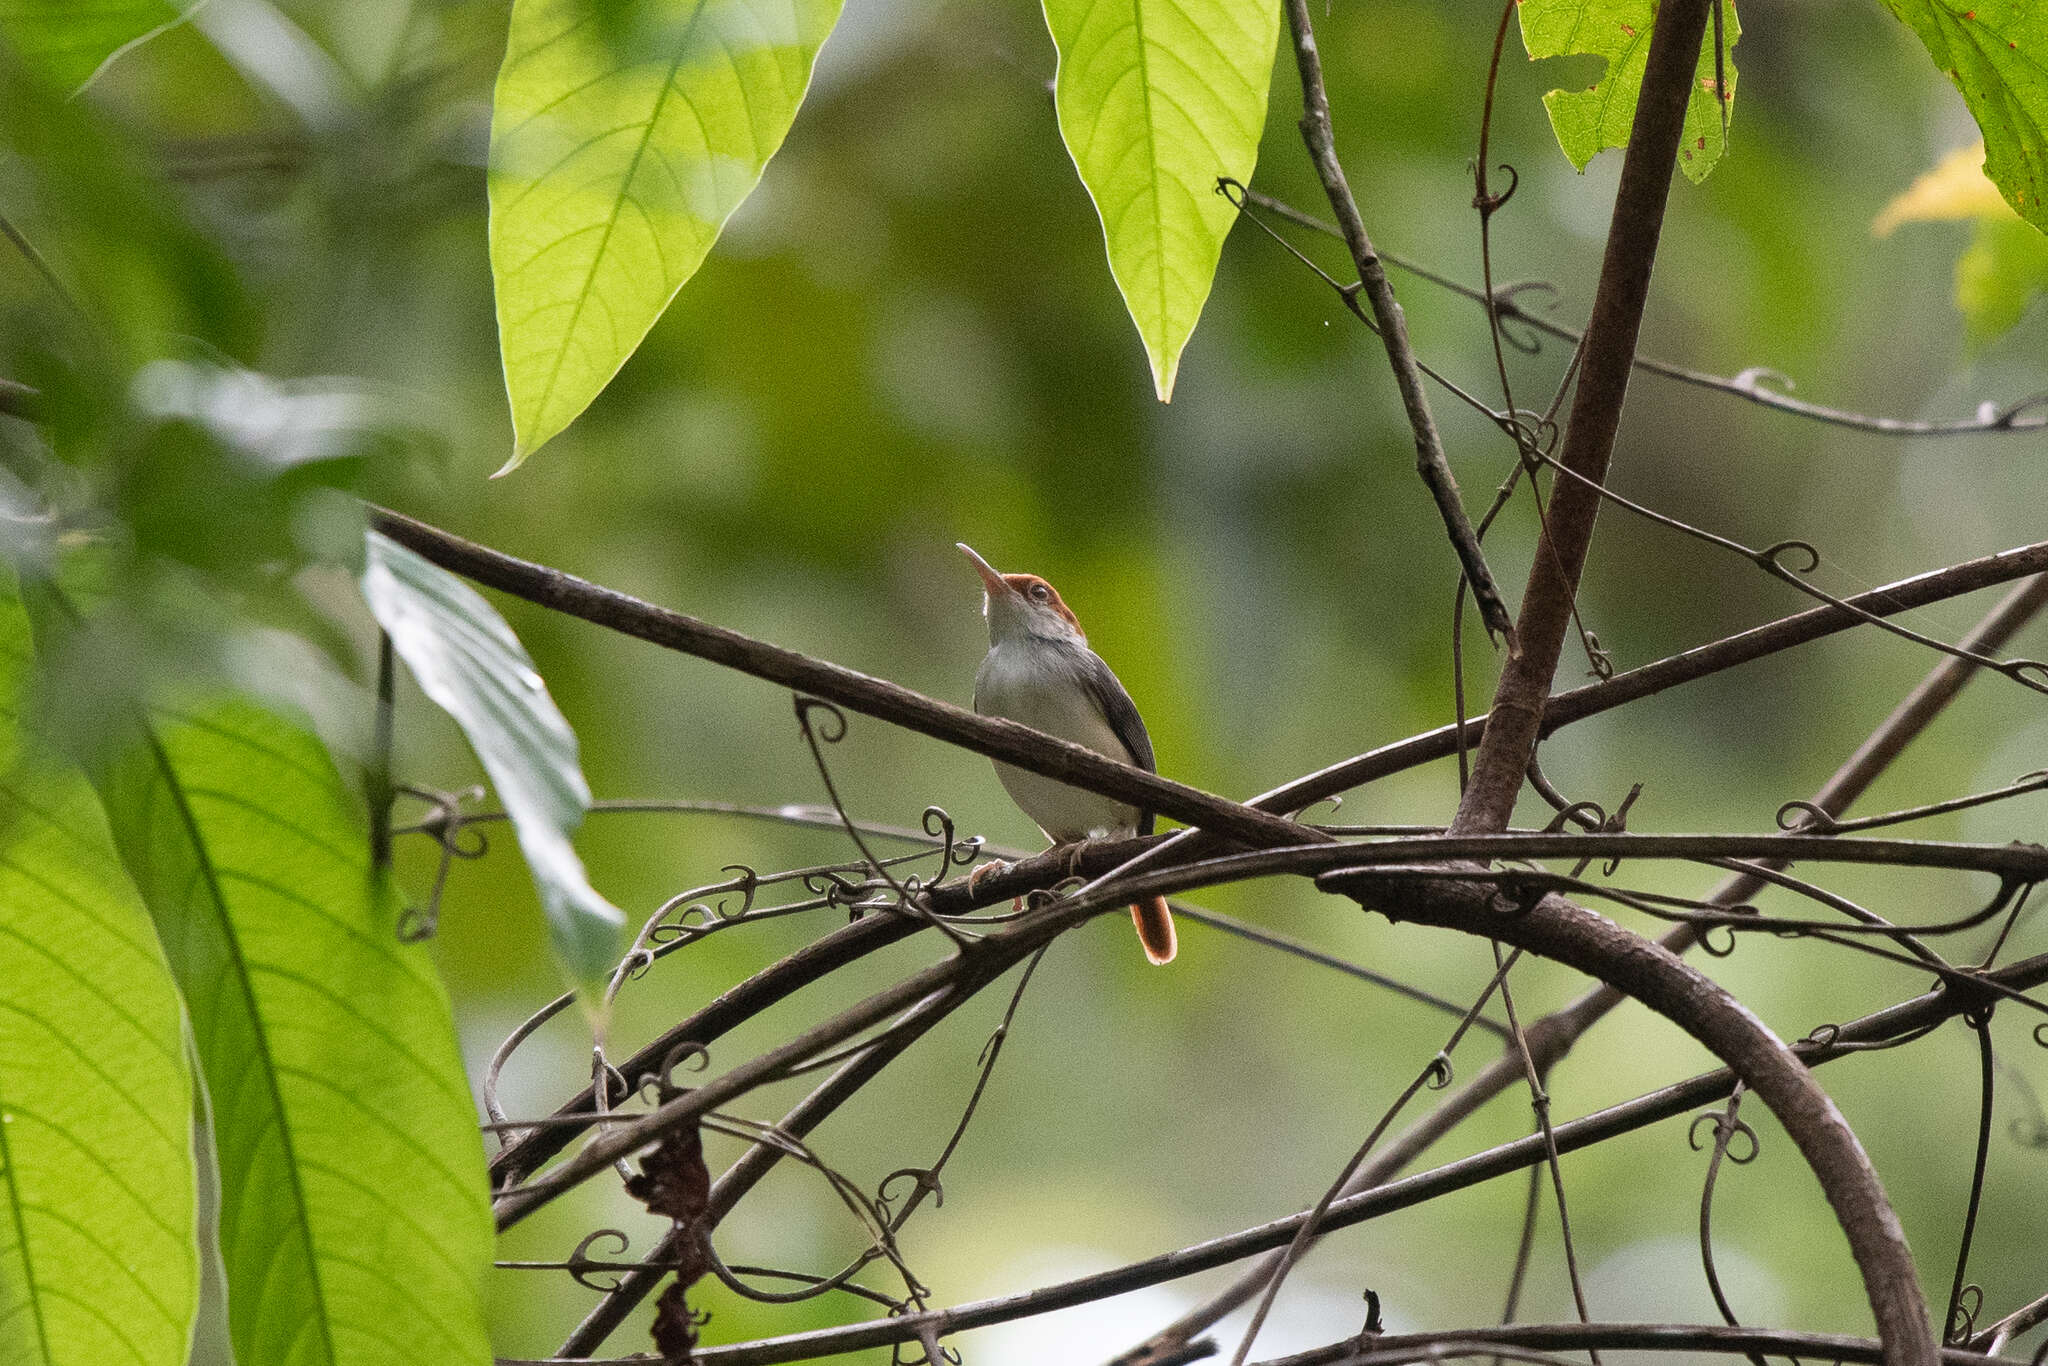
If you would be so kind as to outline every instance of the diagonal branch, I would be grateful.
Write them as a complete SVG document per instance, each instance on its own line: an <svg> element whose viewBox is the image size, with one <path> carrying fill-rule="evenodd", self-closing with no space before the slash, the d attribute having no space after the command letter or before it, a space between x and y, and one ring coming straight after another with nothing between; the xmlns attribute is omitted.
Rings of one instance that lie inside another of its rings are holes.
<svg viewBox="0 0 2048 1366"><path fill-rule="evenodd" d="M1387 353L1414 438L1418 472L1434 500L1489 632L1512 646L1517 634L1461 499L1423 383L1423 375L1409 339L1404 316L1381 261L1370 240L1335 149L1329 101L1306 0L1285 0L1285 10L1293 38L1305 109L1298 126L1346 243Z"/></svg>

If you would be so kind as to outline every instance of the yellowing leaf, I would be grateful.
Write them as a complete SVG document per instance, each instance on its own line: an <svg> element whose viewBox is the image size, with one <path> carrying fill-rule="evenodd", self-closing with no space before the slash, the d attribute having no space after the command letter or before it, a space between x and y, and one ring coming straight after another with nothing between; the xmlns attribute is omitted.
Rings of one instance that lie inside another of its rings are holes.
<svg viewBox="0 0 2048 1366"><path fill-rule="evenodd" d="M1606 68L1595 85L1580 91L1552 90L1543 99L1561 148L1580 171L1603 149L1626 145L1640 94L1658 0L1521 0L1518 10L1525 48L1532 60L1578 54L1604 57ZM1698 183L1708 175L1725 150L1724 100L1717 98L1715 36L1710 23L1689 98L1679 154L1679 165L1689 179ZM1732 114L1737 79L1732 52L1741 32L1733 0L1724 0L1722 14L1724 51L1720 65L1727 114Z"/></svg>
<svg viewBox="0 0 2048 1366"><path fill-rule="evenodd" d="M1103 223L1110 268L1149 354L1158 397L1170 401L1181 355L1203 308L1235 209L1215 191L1219 177L1250 180L1264 123L1279 23L1278 0L1044 0L1046 19L1059 54L1055 99L1062 136Z"/></svg>
<svg viewBox="0 0 2048 1366"><path fill-rule="evenodd" d="M1887 237L1902 224L1912 222L1947 221L1989 217L2006 218L2014 214L1983 170L1985 146L1981 142L1952 151L1933 169L1921 175L1908 189L1892 199L1872 222L1873 236Z"/></svg>
<svg viewBox="0 0 2048 1366"><path fill-rule="evenodd" d="M515 429L514 468L581 413L616 373L708 253L730 214L750 193L785 136L806 91L816 52L838 16L840 0L642 0L638 5L601 5L592 0L514 0L506 58L495 88L491 145L490 246L502 359Z"/></svg>

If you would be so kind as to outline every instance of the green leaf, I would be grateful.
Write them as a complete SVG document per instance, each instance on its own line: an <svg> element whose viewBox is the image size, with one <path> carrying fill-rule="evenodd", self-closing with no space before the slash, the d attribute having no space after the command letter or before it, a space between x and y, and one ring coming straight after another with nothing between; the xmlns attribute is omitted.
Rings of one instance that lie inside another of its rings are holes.
<svg viewBox="0 0 2048 1366"><path fill-rule="evenodd" d="M502 358L516 435L511 470L575 419L607 384L708 253L730 214L750 193L786 134L808 87L815 54L838 17L841 0L643 0L609 21L598 0L514 0L506 57L495 88L491 136L490 245Z"/></svg>
<svg viewBox="0 0 2048 1366"><path fill-rule="evenodd" d="M165 0L0 0L0 33L29 66L62 90L74 90L86 81L107 58L122 47L182 18L182 8Z"/></svg>
<svg viewBox="0 0 2048 1366"><path fill-rule="evenodd" d="M1627 144L1639 96L1658 0L1522 0L1518 7L1524 45L1532 60L1579 54L1605 58L1606 67L1597 83L1582 91L1552 90L1543 99L1562 150L1581 172L1600 150ZM1688 103L1678 162L1687 177L1697 183L1709 174L1725 150L1722 101L1716 99L1716 56L1713 30L1710 23ZM1732 51L1741 33L1734 0L1723 0L1723 56L1720 69L1726 86L1726 108L1732 117L1737 80Z"/></svg>
<svg viewBox="0 0 2048 1366"><path fill-rule="evenodd" d="M233 1344L239 1362L283 1366L437 1366L488 1362L480 1294L494 1246L483 1157L446 997L424 947L397 941L398 903L386 874L371 869L360 811L321 744L303 730L247 703L231 700L147 712L138 744L100 776L101 794L124 860L152 913L185 997L211 1100L222 1191L220 1234Z"/></svg>
<svg viewBox="0 0 2048 1366"><path fill-rule="evenodd" d="M1111 270L1149 355L1158 398L1170 400L1183 350L1203 309L1235 208L1215 190L1219 177L1250 181L1265 120L1279 21L1278 0L1045 0L1044 12L1059 55L1054 97L1062 136L1102 221Z"/></svg>
<svg viewBox="0 0 2048 1366"><path fill-rule="evenodd" d="M1957 259L1954 300L1963 315L1968 339L1980 346L2016 326L2036 299L2048 291L2048 237L2030 225L2010 216L1979 221L1970 247Z"/></svg>
<svg viewBox="0 0 2048 1366"><path fill-rule="evenodd" d="M511 628L487 601L457 578L375 531L370 531L362 587L372 611L424 691L462 726L509 814L545 909L555 950L580 990L600 985L619 960L624 915L591 887L570 838L588 810L591 795L579 764L577 739Z"/></svg>
<svg viewBox="0 0 2048 1366"><path fill-rule="evenodd" d="M1888 7L1916 33L1937 65L1956 84L1985 137L1985 171L2014 209L2037 228L2048 233L2048 8L2038 0L1885 0Z"/></svg>
<svg viewBox="0 0 2048 1366"><path fill-rule="evenodd" d="M20 729L20 697L31 665L28 623L10 577L0 568L0 1362L23 1366L185 1365L199 1296L191 1071L186 1056L180 1002L150 919L120 863L97 799L82 774L28 748Z"/></svg>

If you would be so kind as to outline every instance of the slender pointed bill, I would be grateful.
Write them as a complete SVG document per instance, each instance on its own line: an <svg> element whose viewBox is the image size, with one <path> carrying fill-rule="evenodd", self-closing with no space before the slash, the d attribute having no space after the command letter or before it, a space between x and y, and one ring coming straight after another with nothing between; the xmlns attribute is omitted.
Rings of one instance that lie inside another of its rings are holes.
<svg viewBox="0 0 2048 1366"><path fill-rule="evenodd" d="M956 543L956 547L969 559L982 579L986 590L992 594L1010 592L1010 588L997 570L969 546L964 543Z"/></svg>
<svg viewBox="0 0 2048 1366"><path fill-rule="evenodd" d="M1054 96L1061 135L1102 221L1109 265L1148 353L1159 400L1170 401L1182 353L1204 306L1236 208L1215 190L1221 177L1250 182L1265 121L1279 26L1279 0L1043 0L1045 16L1059 54Z"/></svg>

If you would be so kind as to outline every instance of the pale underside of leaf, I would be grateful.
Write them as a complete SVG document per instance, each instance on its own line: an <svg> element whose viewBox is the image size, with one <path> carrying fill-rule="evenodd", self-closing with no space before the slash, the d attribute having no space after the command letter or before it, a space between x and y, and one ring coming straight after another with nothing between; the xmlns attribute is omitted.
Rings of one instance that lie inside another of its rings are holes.
<svg viewBox="0 0 2048 1366"><path fill-rule="evenodd" d="M2014 210L2038 229L2048 233L2048 5L2031 0L1885 0L1894 13L1916 33L1934 61L1959 89L1985 137L1984 170Z"/></svg>
<svg viewBox="0 0 2048 1366"><path fill-rule="evenodd" d="M18 696L30 663L28 625L10 578L0 569L0 1362L58 1366L184 1366L199 1298L191 1087L178 996L146 911L122 870L97 799L81 774L46 754L25 752Z"/></svg>
<svg viewBox="0 0 2048 1366"><path fill-rule="evenodd" d="M1148 353L1159 399L1170 400L1183 351L1203 309L1235 210L1216 190L1219 177L1250 181L1264 124L1279 23L1278 0L1045 0L1044 11L1059 57L1054 95L1062 136L1101 219L1111 271Z"/></svg>
<svg viewBox="0 0 2048 1366"><path fill-rule="evenodd" d="M1520 0L1518 12L1525 47L1532 60L1576 54L1599 56L1607 63L1598 81L1588 89L1550 91L1543 99L1562 150L1581 171L1600 150L1627 145L1646 66L1657 0ZM1689 95L1678 164L1695 183L1707 177L1725 150L1724 117L1732 118L1737 81L1733 50L1741 31L1734 0L1723 0L1719 79L1725 87L1725 101L1718 97L1715 35L1710 23Z"/></svg>
<svg viewBox="0 0 2048 1366"><path fill-rule="evenodd" d="M618 960L624 916L590 886L570 839L589 809L590 791L580 768L576 737L508 624L480 595L452 575L378 533L368 532L363 589L370 608L428 697L450 714L464 730L512 819L547 915L555 949L580 988L600 982Z"/></svg>
<svg viewBox="0 0 2048 1366"><path fill-rule="evenodd" d="M220 1237L236 1358L292 1366L370 1366L370 1362L480 1363L489 1359L480 1300L492 1240L481 1154L446 997L421 947L397 942L397 903L385 876L372 870L356 805L320 744L301 729L242 702L151 711L136 749L103 778L102 789L124 859L150 907L186 997L211 1099L222 1187Z"/></svg>
<svg viewBox="0 0 2048 1366"><path fill-rule="evenodd" d="M515 0L506 56L494 95L490 184L490 237L501 352L515 430L514 467L573 420L607 384L710 250L728 217L749 194L781 144L807 89L816 52L838 16L840 0L645 0L633 10L640 22L622 30L605 25L589 0Z"/></svg>

